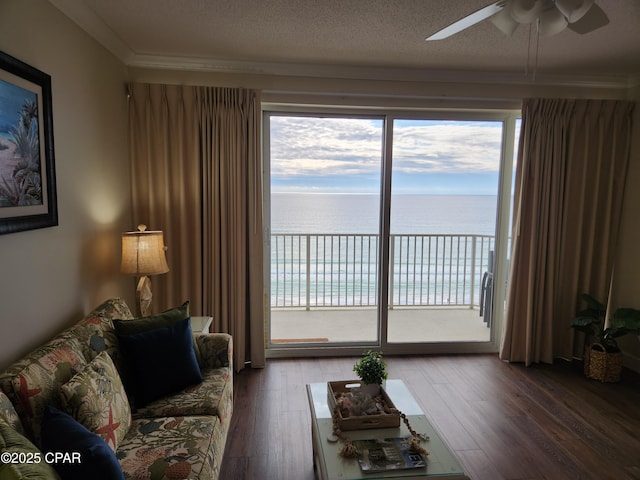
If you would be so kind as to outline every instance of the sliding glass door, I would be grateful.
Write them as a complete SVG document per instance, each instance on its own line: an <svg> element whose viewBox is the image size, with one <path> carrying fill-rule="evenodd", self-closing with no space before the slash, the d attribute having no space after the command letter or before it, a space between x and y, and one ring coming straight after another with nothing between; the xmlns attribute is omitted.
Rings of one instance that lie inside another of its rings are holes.
<svg viewBox="0 0 640 480"><path fill-rule="evenodd" d="M500 163L502 150L503 122L452 120L393 119L392 177L389 252L388 342L485 342L490 340L490 310L483 304L493 268Z"/></svg>
<svg viewBox="0 0 640 480"><path fill-rule="evenodd" d="M496 235L500 206L501 161L513 146L513 137L505 143L505 120L403 117L383 112L378 115L293 112L266 112L264 118L266 222L269 226L266 270L269 287L269 344L271 348L314 348L332 346L383 346L387 351L395 345L447 343L488 343L492 338L492 291L499 244Z"/></svg>
<svg viewBox="0 0 640 480"><path fill-rule="evenodd" d="M378 343L377 301L378 245L383 129L383 118L358 117L291 115L272 115L266 118L269 123L270 191L270 263L271 345L352 343Z"/></svg>

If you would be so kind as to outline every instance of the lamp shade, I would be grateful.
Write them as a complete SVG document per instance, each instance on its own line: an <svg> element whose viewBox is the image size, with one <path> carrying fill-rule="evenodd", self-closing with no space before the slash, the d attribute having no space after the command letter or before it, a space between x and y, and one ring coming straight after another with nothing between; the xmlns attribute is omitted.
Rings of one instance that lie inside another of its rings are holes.
<svg viewBox="0 0 640 480"><path fill-rule="evenodd" d="M130 275L143 276L161 274L168 272L169 270L166 259L165 250L162 231L146 231L146 226L140 224L139 231L122 233L122 250L121 273Z"/></svg>

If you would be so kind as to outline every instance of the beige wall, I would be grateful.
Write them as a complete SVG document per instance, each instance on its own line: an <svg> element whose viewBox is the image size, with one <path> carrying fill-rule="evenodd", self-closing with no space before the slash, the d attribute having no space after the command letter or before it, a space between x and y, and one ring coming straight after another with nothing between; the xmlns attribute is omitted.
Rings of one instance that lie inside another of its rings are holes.
<svg viewBox="0 0 640 480"><path fill-rule="evenodd" d="M120 232L131 229L127 123L125 85L127 74L124 66L45 0L1 0L0 5L0 50L49 74L52 80L53 121L59 216L59 226L0 236L0 369L75 321L108 296L133 296L133 281L119 274Z"/></svg>

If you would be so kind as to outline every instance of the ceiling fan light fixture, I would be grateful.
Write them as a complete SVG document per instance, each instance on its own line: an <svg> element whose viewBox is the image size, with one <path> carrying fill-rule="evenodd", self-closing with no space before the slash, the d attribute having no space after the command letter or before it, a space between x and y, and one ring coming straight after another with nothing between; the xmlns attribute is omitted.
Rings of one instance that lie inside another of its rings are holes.
<svg viewBox="0 0 640 480"><path fill-rule="evenodd" d="M520 24L515 20L514 20L510 13L507 9L504 9L498 13L490 18L490 21L501 31L507 36L511 36L518 26Z"/></svg>
<svg viewBox="0 0 640 480"><path fill-rule="evenodd" d="M609 20L606 14L594 0L494 0L493 2L452 23L426 38L427 41L442 40L469 28L489 18L496 27L508 36L512 35L519 23L531 24L535 22L538 36L550 36L561 32L566 28L580 34L589 33L608 24Z"/></svg>
<svg viewBox="0 0 640 480"><path fill-rule="evenodd" d="M547 37L560 33L567 27L568 23L567 19L558 9L553 8L543 11L538 20L538 31L540 36Z"/></svg>
<svg viewBox="0 0 640 480"><path fill-rule="evenodd" d="M511 0L507 8L515 21L519 23L529 24L536 20L542 13L544 5L544 1L540 0Z"/></svg>
<svg viewBox="0 0 640 480"><path fill-rule="evenodd" d="M566 18L569 23L573 23L579 20L590 10L594 3L594 0L555 0L556 7Z"/></svg>

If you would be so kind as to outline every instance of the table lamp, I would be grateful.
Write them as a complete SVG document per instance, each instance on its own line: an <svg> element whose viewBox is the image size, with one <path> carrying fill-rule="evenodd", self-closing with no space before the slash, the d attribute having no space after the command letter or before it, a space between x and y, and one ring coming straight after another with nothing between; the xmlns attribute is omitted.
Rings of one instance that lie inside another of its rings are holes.
<svg viewBox="0 0 640 480"><path fill-rule="evenodd" d="M166 261L165 250L162 231L146 231L146 225L140 224L137 231L122 233L122 252L121 273L139 277L136 292L136 298L138 302L139 316L149 316L151 312L151 303L152 299L151 282L148 276L166 273L169 269Z"/></svg>

